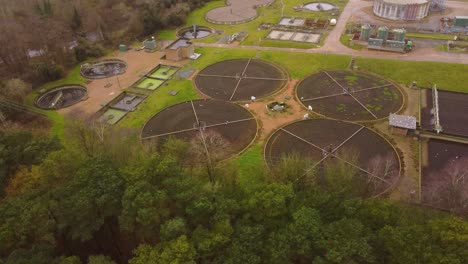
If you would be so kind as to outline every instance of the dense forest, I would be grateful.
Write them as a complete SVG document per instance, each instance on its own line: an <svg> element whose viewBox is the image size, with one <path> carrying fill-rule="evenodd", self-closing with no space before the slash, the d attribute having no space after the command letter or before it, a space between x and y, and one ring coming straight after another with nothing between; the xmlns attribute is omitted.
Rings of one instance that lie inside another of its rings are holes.
<svg viewBox="0 0 468 264"><path fill-rule="evenodd" d="M154 144L151 148L138 143L137 131L125 129L103 127L98 124L73 121L68 124L62 140L19 130L0 133L1 194L0 209L0 263L93 263L129 263L133 264L170 263L378 263L465 263L468 258L468 223L463 219L445 213L411 205L401 204L382 199L368 199L355 189L359 187L346 182L351 170L338 165L328 168L319 185L315 174L311 173L307 180L296 180L308 163L297 156L285 157L274 169L253 168L242 178L253 179L248 183L240 180L240 174L236 166L223 163L207 164L206 157L197 155L197 143L170 140L163 144Z"/></svg>
<svg viewBox="0 0 468 264"><path fill-rule="evenodd" d="M180 26L184 23L187 15L192 10L203 5L206 0L64 0L0 0L0 77L0 82L14 78L29 82L34 86L62 77L65 69L73 66L89 57L99 57L105 52L105 48L122 43L131 43L156 33L161 29Z"/></svg>

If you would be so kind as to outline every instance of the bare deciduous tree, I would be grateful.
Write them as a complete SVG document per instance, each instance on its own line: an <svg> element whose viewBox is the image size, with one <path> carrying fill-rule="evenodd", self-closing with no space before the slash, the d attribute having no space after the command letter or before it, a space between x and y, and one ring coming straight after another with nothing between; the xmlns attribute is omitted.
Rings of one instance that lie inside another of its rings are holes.
<svg viewBox="0 0 468 264"><path fill-rule="evenodd" d="M433 173L429 178L434 179L434 180L427 184L423 190L423 201L435 207L449 210L453 213L464 215L468 215L468 157L449 162L448 163L445 168L438 172Z"/></svg>
<svg viewBox="0 0 468 264"><path fill-rule="evenodd" d="M371 173L368 174L367 183L368 192L372 195L376 195L384 191L388 188L395 184L398 179L399 170L398 166L398 162L393 154L391 153L384 156L380 155L376 156L369 161L367 168L367 171Z"/></svg>
<svg viewBox="0 0 468 264"><path fill-rule="evenodd" d="M201 131L197 133L195 137L191 140L190 145L190 152L195 162L202 164L206 167L208 175L210 182L214 185L215 181L214 176L214 172L215 164L223 157L224 153L227 149L229 147L229 143L218 133L210 130L211 131Z"/></svg>

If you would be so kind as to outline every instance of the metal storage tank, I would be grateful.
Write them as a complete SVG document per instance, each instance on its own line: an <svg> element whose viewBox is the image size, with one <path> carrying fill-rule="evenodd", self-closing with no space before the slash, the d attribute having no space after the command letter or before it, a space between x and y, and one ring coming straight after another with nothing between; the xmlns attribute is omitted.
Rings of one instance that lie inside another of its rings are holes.
<svg viewBox="0 0 468 264"><path fill-rule="evenodd" d="M389 31L388 27L384 26L383 27L379 27L377 35L378 40L379 39L381 39L385 41L388 39L388 29Z"/></svg>
<svg viewBox="0 0 468 264"><path fill-rule="evenodd" d="M399 41L404 41L404 40L406 36L406 30L404 29L397 29L393 30L393 31L395 35L395 36L394 40Z"/></svg>
<svg viewBox="0 0 468 264"><path fill-rule="evenodd" d="M370 26L367 23L366 25L362 25L361 27L360 40L365 40L367 41L369 39L371 30Z"/></svg>
<svg viewBox="0 0 468 264"><path fill-rule="evenodd" d="M463 27L464 27L468 26L468 16L455 16L454 21L454 26Z"/></svg>
<svg viewBox="0 0 468 264"><path fill-rule="evenodd" d="M422 19L428 15L431 0L374 0L373 12L377 16L388 19L395 20L418 20Z"/></svg>

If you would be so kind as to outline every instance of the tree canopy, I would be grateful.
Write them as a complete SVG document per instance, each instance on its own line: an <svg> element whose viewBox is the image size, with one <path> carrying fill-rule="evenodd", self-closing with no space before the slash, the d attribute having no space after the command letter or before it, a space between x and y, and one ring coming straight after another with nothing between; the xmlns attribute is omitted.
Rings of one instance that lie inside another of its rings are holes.
<svg viewBox="0 0 468 264"><path fill-rule="evenodd" d="M213 170L215 182L210 179L205 170L188 161L187 143L171 139L156 152L136 143L128 145L133 140L139 140L129 131L108 129L98 136L92 136L99 129L92 125L69 125L68 137L60 144L54 139L48 139L18 132L1 136L0 141L1 151L11 153L1 156L9 176L2 188L8 191L0 202L0 263L48 263L67 264L90 263L100 264L123 263L139 264L164 263L402 263L464 263L468 257L468 223L463 219L439 211L392 202L384 199L365 199L361 191L342 193L350 187L344 185L320 187L316 184L296 181L304 171L288 167L288 162L302 167L305 162L296 157L288 157L272 170L258 169L265 179L247 186L241 185L236 179L237 172L229 166ZM326 170L327 177L337 183L341 177L347 181L351 172L343 167L330 168ZM126 156L122 155L123 146L110 139L123 133L128 137Z"/></svg>

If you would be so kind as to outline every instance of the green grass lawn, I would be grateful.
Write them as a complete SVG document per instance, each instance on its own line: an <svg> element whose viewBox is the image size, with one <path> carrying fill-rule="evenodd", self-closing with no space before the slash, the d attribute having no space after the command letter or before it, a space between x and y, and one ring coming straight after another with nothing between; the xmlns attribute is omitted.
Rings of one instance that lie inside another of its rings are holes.
<svg viewBox="0 0 468 264"><path fill-rule="evenodd" d="M265 164L263 157L263 152L264 142L258 142L241 155L232 160L229 161L228 164L234 166L238 169L239 183L243 186L251 186L258 182L262 181L262 174L258 173Z"/></svg>
<svg viewBox="0 0 468 264"><path fill-rule="evenodd" d="M225 6L225 0L210 2L203 7L194 11L189 15L185 24L182 28L196 24L202 26L206 26L214 29L223 31L223 34L231 34L243 31L248 32L248 36L242 43L242 45L257 45L275 47L313 48L317 46L316 44L294 42L290 41L284 41L264 40L270 30L258 30L259 25L263 23L276 23L280 21L282 8L281 1L276 1L271 5L257 9L258 17L251 22L235 25L225 25L213 24L205 20L205 14L210 10L217 7ZM325 12L294 12L293 7L303 4L305 0L289 0L285 2L284 13L284 17L310 18L319 18L328 19L332 18L331 11ZM166 39L173 40L177 38L176 34L177 30L173 29L159 32L158 39ZM221 35L215 36L213 35L196 41L197 42L214 43L221 39ZM342 10L348 1L330 0L328 2L335 4ZM325 36L321 38L325 40Z"/></svg>
<svg viewBox="0 0 468 264"><path fill-rule="evenodd" d="M418 33L407 33L406 36L408 38L424 38L428 39L445 40L453 40L454 36L455 35L445 34L436 34Z"/></svg>
<svg viewBox="0 0 468 264"><path fill-rule="evenodd" d="M467 44L467 48L463 49L459 47L454 47L450 49L447 48L449 47L445 44L441 44L443 45L439 45L433 48L436 50L445 52L454 53L468 53L468 46Z"/></svg>
<svg viewBox="0 0 468 264"><path fill-rule="evenodd" d="M327 55L317 54L310 54L290 52L280 51L259 51L243 49L232 49L227 52L227 49L217 48L200 48L195 52L204 54L199 59L191 64L192 68L201 69L217 61L238 58L247 58L256 57L276 63L289 72L291 79L300 79L314 72L324 69L341 69L347 67L349 63L350 57L348 56L335 55L331 54Z"/></svg>
<svg viewBox="0 0 468 264"><path fill-rule="evenodd" d="M362 69L379 74L398 83L408 85L413 81L417 82L419 86L431 86L431 84L436 84L439 89L444 90L468 93L468 87L466 84L468 81L468 77L466 74L468 71L468 65L430 62L420 62L406 61L390 60L361 58L356 58L356 65Z"/></svg>

